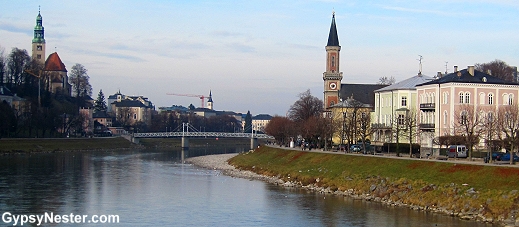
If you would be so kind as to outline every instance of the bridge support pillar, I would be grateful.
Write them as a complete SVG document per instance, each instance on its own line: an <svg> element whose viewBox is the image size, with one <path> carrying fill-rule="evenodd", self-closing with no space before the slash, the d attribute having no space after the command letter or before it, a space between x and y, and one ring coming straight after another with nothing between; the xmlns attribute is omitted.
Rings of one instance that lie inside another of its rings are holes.
<svg viewBox="0 0 519 227"><path fill-rule="evenodd" d="M258 144L258 139L256 138L251 138L251 150L253 150L257 148Z"/></svg>
<svg viewBox="0 0 519 227"><path fill-rule="evenodd" d="M182 137L181 142L181 148L184 149L188 149L189 147L189 138L187 137Z"/></svg>

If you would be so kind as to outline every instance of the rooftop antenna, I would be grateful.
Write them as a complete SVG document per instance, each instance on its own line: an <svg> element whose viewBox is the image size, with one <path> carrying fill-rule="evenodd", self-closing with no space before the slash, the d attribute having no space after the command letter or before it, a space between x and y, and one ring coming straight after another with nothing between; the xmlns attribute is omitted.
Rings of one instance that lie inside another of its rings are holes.
<svg viewBox="0 0 519 227"><path fill-rule="evenodd" d="M445 68L446 68L445 74L448 74L448 63L446 60L445 64Z"/></svg>
<svg viewBox="0 0 519 227"><path fill-rule="evenodd" d="M419 71L418 75L421 75L422 73L422 59L423 59L422 55L418 55L419 57L419 59L417 59L419 62Z"/></svg>

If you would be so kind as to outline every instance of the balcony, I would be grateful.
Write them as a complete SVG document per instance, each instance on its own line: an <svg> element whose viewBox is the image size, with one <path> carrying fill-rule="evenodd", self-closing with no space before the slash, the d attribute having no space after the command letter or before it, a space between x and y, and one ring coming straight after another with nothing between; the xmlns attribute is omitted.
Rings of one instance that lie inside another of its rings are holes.
<svg viewBox="0 0 519 227"><path fill-rule="evenodd" d="M433 123L431 124L419 124L420 131L421 130L434 130L435 128L435 124Z"/></svg>
<svg viewBox="0 0 519 227"><path fill-rule="evenodd" d="M423 103L421 104L420 105L420 110L435 110L435 103Z"/></svg>
<svg viewBox="0 0 519 227"><path fill-rule="evenodd" d="M391 127L391 125L382 123L374 123L371 125L372 129L390 129Z"/></svg>

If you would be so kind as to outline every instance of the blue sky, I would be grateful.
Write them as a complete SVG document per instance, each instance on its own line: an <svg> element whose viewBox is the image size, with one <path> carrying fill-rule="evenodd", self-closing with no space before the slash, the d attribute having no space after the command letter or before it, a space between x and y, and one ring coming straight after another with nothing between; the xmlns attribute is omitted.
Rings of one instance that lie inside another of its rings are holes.
<svg viewBox="0 0 519 227"><path fill-rule="evenodd" d="M128 95L144 95L157 106L201 104L197 98L170 96L165 93L201 94L206 95L212 90L215 109L257 114L285 115L290 106L298 99L298 94L310 89L313 95L322 99L323 84L322 75L325 70L325 46L327 41L332 11L336 11L336 20L341 49L340 70L344 73L343 83L376 83L381 76L393 76L398 81L414 76L419 70L418 55L423 55L423 74L433 76L439 71L452 70L455 64L461 68L498 59L515 66L519 65L519 2L512 0L496 0L360 1L351 0L295 1L260 1L256 0L242 1L174 1L160 0L138 1L20 1L0 0L0 45L6 55L15 47L30 50L36 16L40 4L47 46L47 56L56 50L69 70L77 62L88 68L94 99L101 88L106 96L119 91Z"/></svg>

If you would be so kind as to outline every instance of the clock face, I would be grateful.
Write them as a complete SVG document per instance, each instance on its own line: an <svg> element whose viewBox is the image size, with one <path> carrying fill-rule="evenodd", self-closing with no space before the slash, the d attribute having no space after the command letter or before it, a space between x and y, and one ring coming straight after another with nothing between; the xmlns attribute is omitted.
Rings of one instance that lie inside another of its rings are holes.
<svg viewBox="0 0 519 227"><path fill-rule="evenodd" d="M335 90L337 88L337 84L335 82L331 82L329 85L329 88L333 90Z"/></svg>

